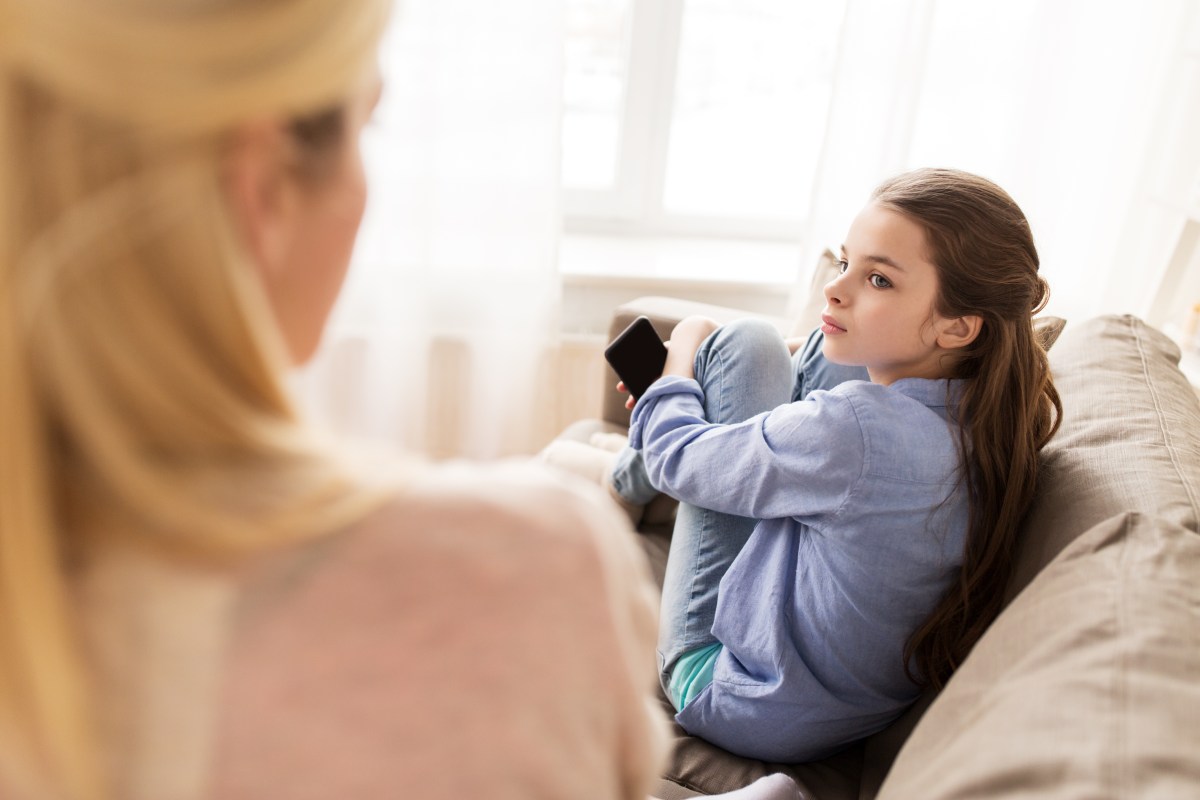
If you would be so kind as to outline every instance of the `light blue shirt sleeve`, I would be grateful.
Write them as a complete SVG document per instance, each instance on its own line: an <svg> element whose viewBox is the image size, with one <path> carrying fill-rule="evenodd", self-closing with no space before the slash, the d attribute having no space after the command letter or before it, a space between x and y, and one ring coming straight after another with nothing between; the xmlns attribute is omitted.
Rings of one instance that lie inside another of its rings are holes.
<svg viewBox="0 0 1200 800"><path fill-rule="evenodd" d="M636 404L630 426L630 445L641 450L651 483L659 490L682 501L725 513L760 519L792 517L802 519L835 513L865 474L867 446L852 404L837 392L814 392L808 399L787 404L734 425L709 424L704 418L701 389L697 381L670 376L658 380Z"/></svg>

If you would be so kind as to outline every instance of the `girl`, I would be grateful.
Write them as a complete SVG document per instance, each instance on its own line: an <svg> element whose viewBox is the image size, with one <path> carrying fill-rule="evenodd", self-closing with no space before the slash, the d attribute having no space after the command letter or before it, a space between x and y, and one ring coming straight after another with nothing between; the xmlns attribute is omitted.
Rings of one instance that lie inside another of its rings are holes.
<svg viewBox="0 0 1200 800"><path fill-rule="evenodd" d="M842 249L839 276L826 286L823 322L804 347L791 347L766 323L743 321L720 328L704 318L686 318L673 330L664 374L633 407L629 444L642 458L619 458L612 482L628 501L645 501L647 484L681 500L667 566L658 647L662 683L685 729L742 756L789 763L819 758L886 726L916 698L922 685L941 686L999 611L1017 526L1037 482L1038 451L1056 431L1061 407L1031 321L1048 297L1028 223L1014 201L994 183L960 171L923 169L883 183L852 224Z"/></svg>

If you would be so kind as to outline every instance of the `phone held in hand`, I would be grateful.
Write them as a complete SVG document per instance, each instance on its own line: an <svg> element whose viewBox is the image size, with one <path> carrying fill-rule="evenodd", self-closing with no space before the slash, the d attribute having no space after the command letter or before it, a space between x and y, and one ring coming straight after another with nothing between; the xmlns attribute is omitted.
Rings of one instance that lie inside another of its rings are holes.
<svg viewBox="0 0 1200 800"><path fill-rule="evenodd" d="M606 359L634 398L640 398L653 382L661 377L667 356L666 348L647 316L639 316L609 344L604 353Z"/></svg>

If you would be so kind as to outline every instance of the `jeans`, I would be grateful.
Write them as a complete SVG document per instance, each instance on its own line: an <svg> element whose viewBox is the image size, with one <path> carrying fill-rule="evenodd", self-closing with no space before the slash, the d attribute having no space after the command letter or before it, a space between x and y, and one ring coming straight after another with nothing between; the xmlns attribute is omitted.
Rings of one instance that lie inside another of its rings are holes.
<svg viewBox="0 0 1200 800"><path fill-rule="evenodd" d="M783 404L804 399L813 389L829 389L846 380L868 380L866 369L832 364L822 354L823 333L814 330L802 348L790 357L784 340L771 324L756 320L740 320L717 329L701 346L695 358L695 375L703 390L705 419L716 424L737 423ZM682 654L717 642L711 631L715 615L720 581L752 533L757 520L720 513L682 502L677 513L663 585L658 652L661 677L665 691L673 666ZM628 447L617 457L612 480L618 492L629 502L647 503L656 493L647 476L640 454Z"/></svg>

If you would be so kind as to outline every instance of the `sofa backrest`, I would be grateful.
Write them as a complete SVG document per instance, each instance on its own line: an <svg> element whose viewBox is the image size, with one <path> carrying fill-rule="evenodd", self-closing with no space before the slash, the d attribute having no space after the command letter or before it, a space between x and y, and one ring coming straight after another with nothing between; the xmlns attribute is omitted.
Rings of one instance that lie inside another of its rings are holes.
<svg viewBox="0 0 1200 800"><path fill-rule="evenodd" d="M1070 325L1049 355L1064 407L1063 427L1045 451L1038 495L1022 526L1006 608L928 709L914 708L876 743L868 742L860 797L874 797L874 781L891 764L878 799L920 797L938 800L968 796L1062 798L1087 797L1200 797L1200 715L1200 534L1200 401L1177 365L1180 353L1174 342L1134 317L1104 317ZM905 740L894 763L883 745Z"/></svg>
<svg viewBox="0 0 1200 800"><path fill-rule="evenodd" d="M1104 316L1069 325L1049 353L1051 365L1064 408L1063 423L1057 435L1043 451L1041 479L1037 496L1024 522L1007 597L1010 601L1068 544L1097 523L1125 511L1136 511L1198 531L1200 523L1200 402L1178 366L1181 351L1167 336L1133 316Z"/></svg>

